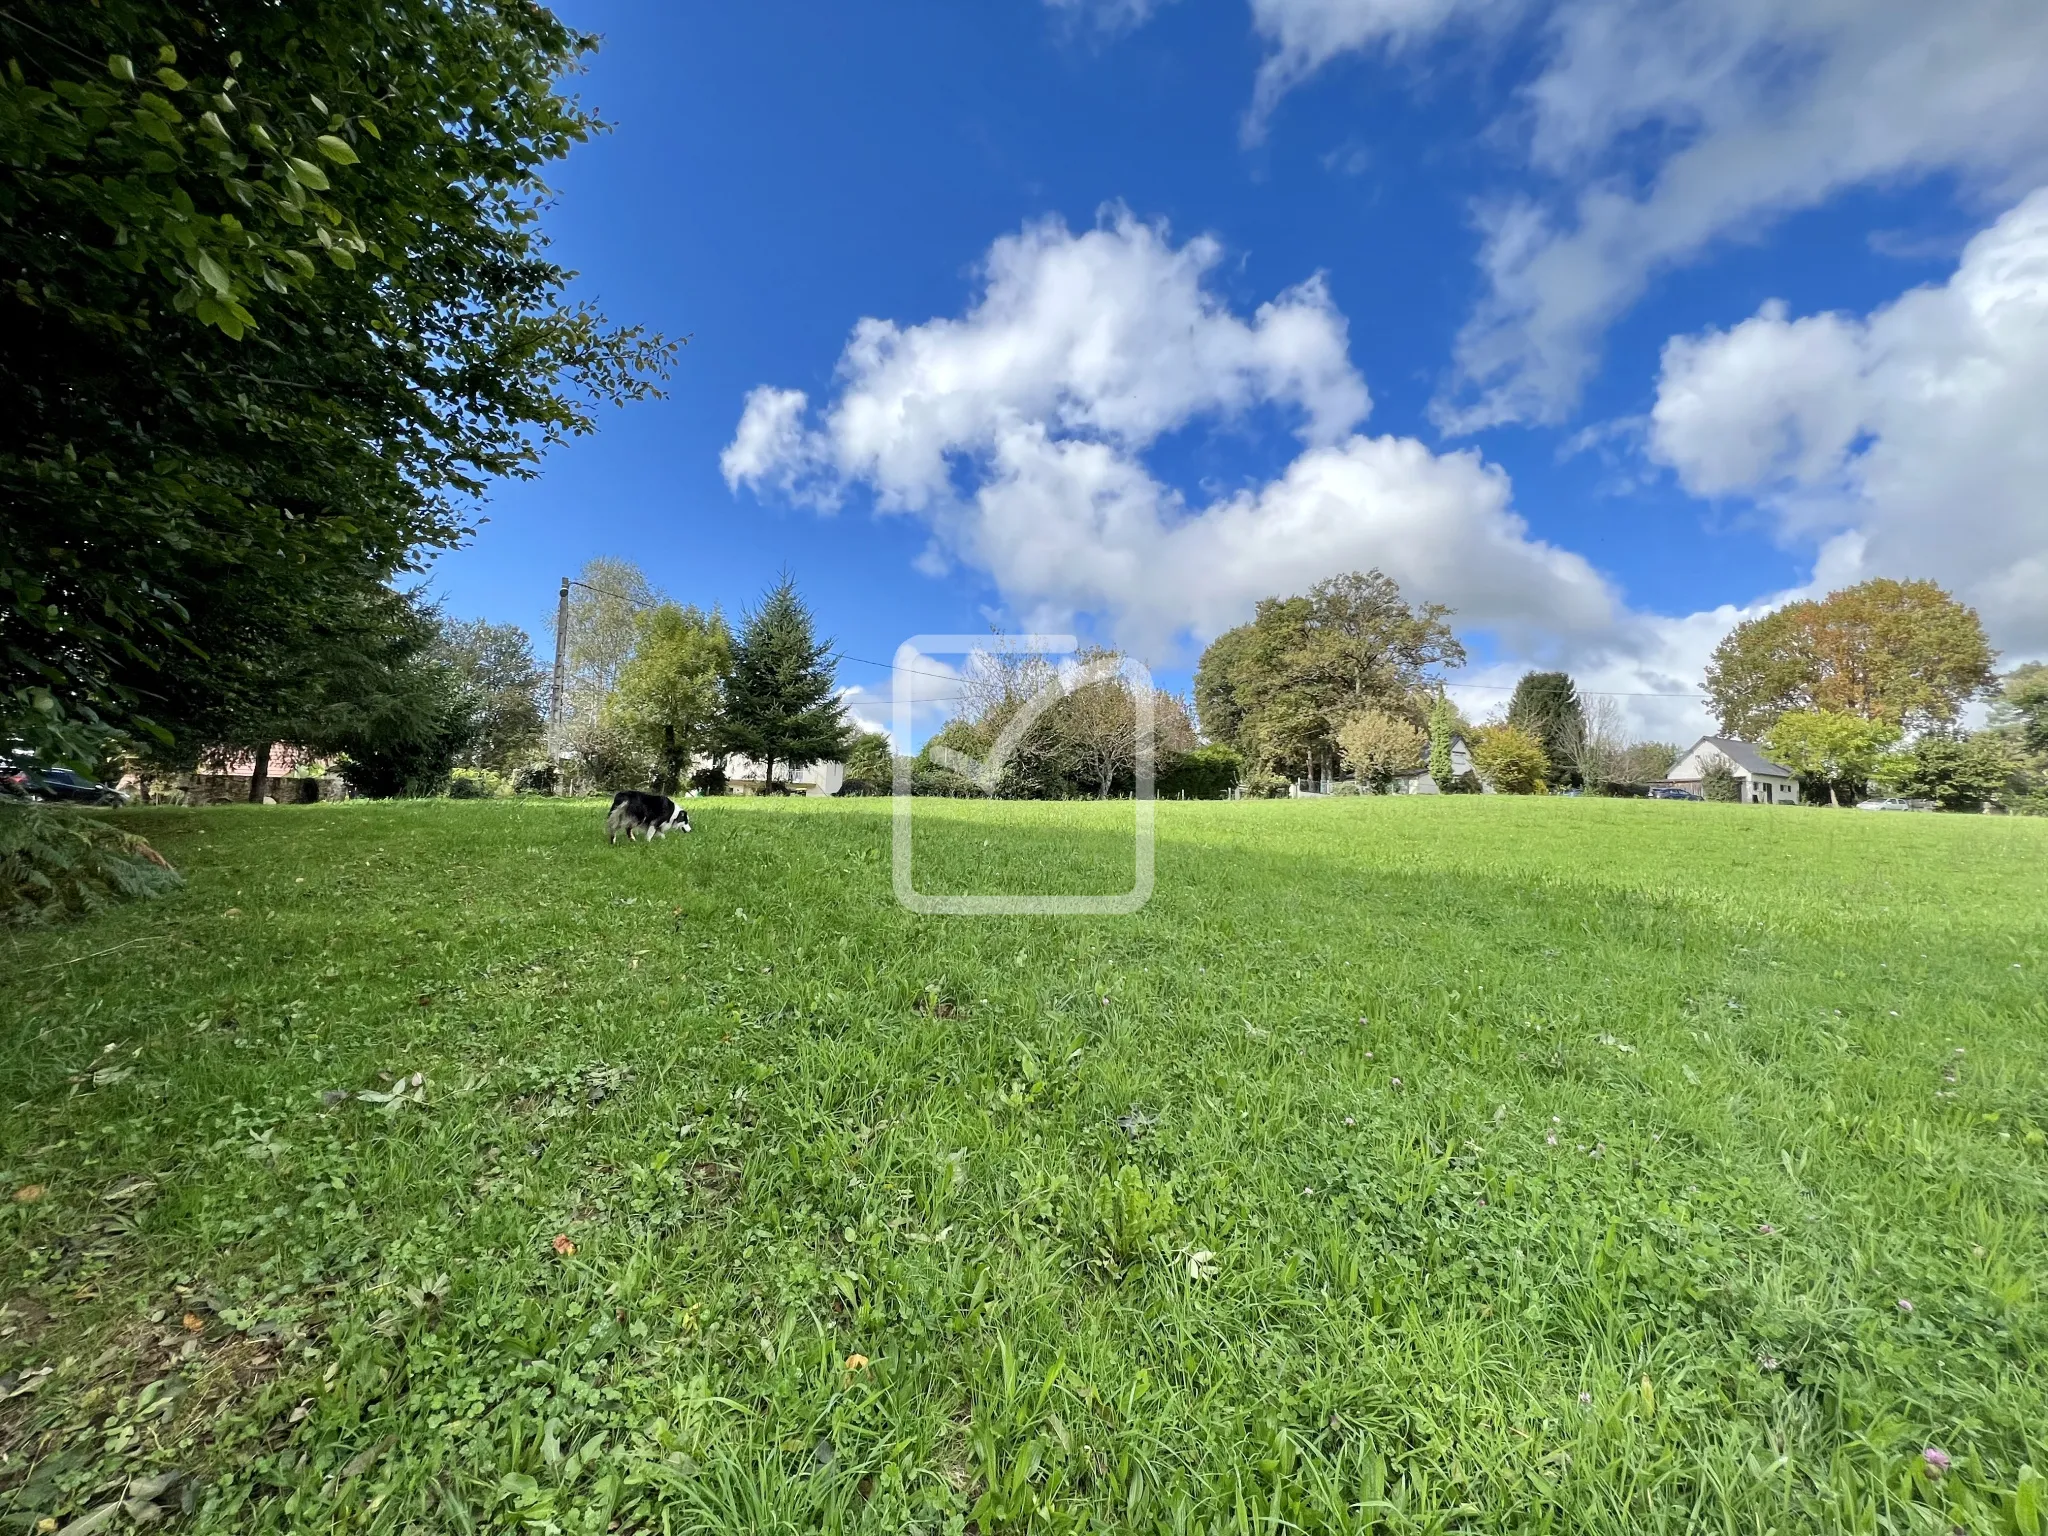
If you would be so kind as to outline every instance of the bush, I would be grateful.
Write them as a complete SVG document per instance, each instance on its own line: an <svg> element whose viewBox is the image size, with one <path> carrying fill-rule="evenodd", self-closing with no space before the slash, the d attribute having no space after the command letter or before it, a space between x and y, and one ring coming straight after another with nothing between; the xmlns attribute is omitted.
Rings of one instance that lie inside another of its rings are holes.
<svg viewBox="0 0 2048 1536"><path fill-rule="evenodd" d="M1242 781L1242 791L1245 798L1260 799L1288 798L1292 787L1288 779L1278 774L1261 770L1251 774Z"/></svg>
<svg viewBox="0 0 2048 1536"><path fill-rule="evenodd" d="M727 778L724 768L718 764L694 771L689 778L690 787L702 796L710 797L723 796L727 791Z"/></svg>
<svg viewBox="0 0 2048 1536"><path fill-rule="evenodd" d="M835 794L844 797L871 797L888 796L893 793L893 781L880 781L864 778L847 778Z"/></svg>
<svg viewBox="0 0 2048 1536"><path fill-rule="evenodd" d="M25 925L95 912L121 901L157 897L183 884L180 876L145 840L92 815L31 805L9 805L0 808L0 922Z"/></svg>
<svg viewBox="0 0 2048 1536"><path fill-rule="evenodd" d="M1366 793L1365 789L1356 781L1341 781L1332 785L1329 794L1333 796L1357 796Z"/></svg>
<svg viewBox="0 0 2048 1536"><path fill-rule="evenodd" d="M514 770L511 776L511 789L516 794L554 795L560 778L555 763L542 761L527 764Z"/></svg>
<svg viewBox="0 0 2048 1536"><path fill-rule="evenodd" d="M919 766L913 769L911 780L912 795L962 798L981 797L982 791L973 781L948 769L934 766Z"/></svg>
<svg viewBox="0 0 2048 1536"><path fill-rule="evenodd" d="M1227 746L1210 745L1164 756L1156 781L1156 793L1160 798L1224 799L1239 780L1243 764L1237 753Z"/></svg>
<svg viewBox="0 0 2048 1536"><path fill-rule="evenodd" d="M1701 791L1705 801L1723 803L1738 803L1742 797L1740 780L1729 763L1717 758L1706 766L1702 772Z"/></svg>
<svg viewBox="0 0 2048 1536"><path fill-rule="evenodd" d="M507 777L488 769L478 768L457 768L451 773L447 793L451 799L486 799L503 797L511 793L511 782Z"/></svg>
<svg viewBox="0 0 2048 1536"><path fill-rule="evenodd" d="M1471 749L1475 766L1484 779L1497 793L1516 795L1542 794L1545 790L1544 777L1550 763L1543 742L1532 732L1516 725L1499 725L1481 731Z"/></svg>
<svg viewBox="0 0 2048 1536"><path fill-rule="evenodd" d="M1483 794L1486 788L1476 771L1468 769L1451 779L1449 785L1443 792L1453 794Z"/></svg>

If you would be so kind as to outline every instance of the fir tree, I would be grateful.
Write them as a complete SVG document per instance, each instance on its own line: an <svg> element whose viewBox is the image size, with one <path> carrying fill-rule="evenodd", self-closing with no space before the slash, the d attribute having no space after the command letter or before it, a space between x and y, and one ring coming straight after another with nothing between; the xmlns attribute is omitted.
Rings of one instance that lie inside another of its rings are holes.
<svg viewBox="0 0 2048 1536"><path fill-rule="evenodd" d="M1571 677L1563 672L1528 672L1518 682L1508 710L1508 723L1528 732L1541 743L1549 765L1546 776L1551 783L1579 783L1576 765L1586 733L1584 712Z"/></svg>
<svg viewBox="0 0 2048 1536"><path fill-rule="evenodd" d="M792 579L785 577L746 618L732 654L725 710L717 737L724 750L760 760L764 766L764 793L773 790L773 770L779 762L792 771L848 751L851 733L836 691L829 641L815 638L813 617L798 596Z"/></svg>
<svg viewBox="0 0 2048 1536"><path fill-rule="evenodd" d="M1451 742L1453 731L1453 715L1447 699L1440 694L1429 714L1429 773L1441 793L1450 793L1454 779Z"/></svg>

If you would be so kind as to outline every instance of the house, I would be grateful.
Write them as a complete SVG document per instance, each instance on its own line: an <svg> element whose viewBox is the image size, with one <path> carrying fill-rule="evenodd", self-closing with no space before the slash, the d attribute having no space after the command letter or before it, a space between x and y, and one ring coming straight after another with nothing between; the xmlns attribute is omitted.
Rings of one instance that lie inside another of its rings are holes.
<svg viewBox="0 0 2048 1536"><path fill-rule="evenodd" d="M1396 778L1391 785L1390 792L1412 794L1437 794L1442 792L1426 767L1422 771ZM1453 733L1450 742L1451 777L1456 781L1471 772L1476 780L1477 776L1467 742L1461 733ZM1495 793L1491 786L1482 785L1482 793Z"/></svg>
<svg viewBox="0 0 2048 1536"><path fill-rule="evenodd" d="M1673 764L1663 783L1701 794L1705 772L1717 761L1724 763L1736 774L1742 803L1795 805L1800 802L1797 781L1791 770L1765 757L1755 745L1731 738L1703 737Z"/></svg>
<svg viewBox="0 0 2048 1536"><path fill-rule="evenodd" d="M786 763L776 762L775 775L778 785L786 785L791 793L813 796L828 796L837 792L845 780L844 763L836 760L825 760L791 772ZM764 764L742 755L733 755L724 761L728 794L752 794L761 791L765 777ZM711 759L700 759L700 765L710 765Z"/></svg>

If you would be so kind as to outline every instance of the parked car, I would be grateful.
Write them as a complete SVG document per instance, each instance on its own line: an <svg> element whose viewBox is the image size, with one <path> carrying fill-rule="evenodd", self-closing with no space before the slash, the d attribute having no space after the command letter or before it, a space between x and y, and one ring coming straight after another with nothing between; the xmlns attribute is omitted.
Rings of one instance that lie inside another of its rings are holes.
<svg viewBox="0 0 2048 1536"><path fill-rule="evenodd" d="M1931 812L1938 809L1937 802L1925 799L1875 798L1858 802L1857 809L1867 811L1890 811Z"/></svg>
<svg viewBox="0 0 2048 1536"><path fill-rule="evenodd" d="M1677 786L1651 786L1647 791L1647 798L1665 800L1702 801L1703 795Z"/></svg>
<svg viewBox="0 0 2048 1536"><path fill-rule="evenodd" d="M0 759L0 795L102 806L121 806L129 798L119 790L86 778L69 769L58 767L46 768Z"/></svg>

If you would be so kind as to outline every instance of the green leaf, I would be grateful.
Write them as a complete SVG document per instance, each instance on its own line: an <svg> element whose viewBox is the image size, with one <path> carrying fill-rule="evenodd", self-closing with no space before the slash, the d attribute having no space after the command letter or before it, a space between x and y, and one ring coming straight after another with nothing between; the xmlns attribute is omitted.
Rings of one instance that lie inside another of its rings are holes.
<svg viewBox="0 0 2048 1536"><path fill-rule="evenodd" d="M314 162L295 156L287 156L287 162L294 180L307 187L322 191L327 190L330 184L324 171Z"/></svg>
<svg viewBox="0 0 2048 1536"><path fill-rule="evenodd" d="M218 295L224 298L230 293L230 282L226 272L210 253L200 252L196 258L195 267L199 274Z"/></svg>
<svg viewBox="0 0 2048 1536"><path fill-rule="evenodd" d="M336 135L320 135L315 141L319 149L329 160L346 165L358 163L358 157L350 145L344 140Z"/></svg>
<svg viewBox="0 0 2048 1536"><path fill-rule="evenodd" d="M228 138L228 133L220 118L216 112L209 110L200 115L199 121L210 132L223 139Z"/></svg>
<svg viewBox="0 0 2048 1536"><path fill-rule="evenodd" d="M132 84L136 79L136 72L131 59L124 55L111 55L108 61L109 72L114 78Z"/></svg>
<svg viewBox="0 0 2048 1536"><path fill-rule="evenodd" d="M166 44L160 47L158 56L160 65L174 65L178 54L174 46Z"/></svg>
<svg viewBox="0 0 2048 1536"><path fill-rule="evenodd" d="M189 83L186 78L174 69L167 67L156 70L156 77L168 88L174 90L185 90Z"/></svg>

